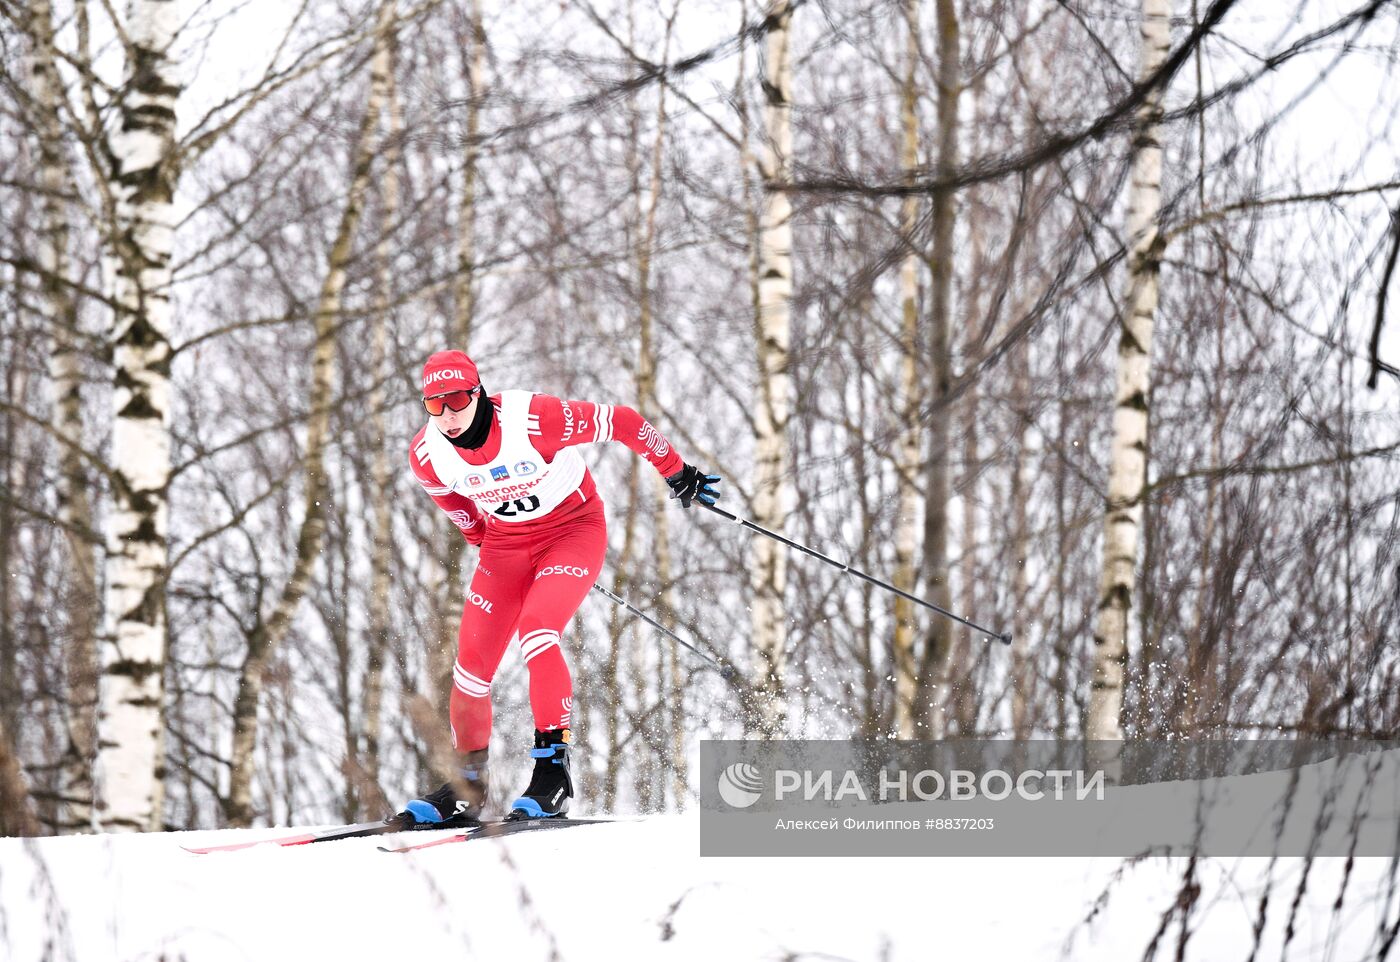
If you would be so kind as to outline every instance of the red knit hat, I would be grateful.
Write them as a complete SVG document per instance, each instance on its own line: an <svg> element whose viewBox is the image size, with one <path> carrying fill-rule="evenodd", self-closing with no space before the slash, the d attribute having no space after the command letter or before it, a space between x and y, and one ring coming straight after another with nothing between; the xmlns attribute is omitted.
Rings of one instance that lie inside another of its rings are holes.
<svg viewBox="0 0 1400 962"><path fill-rule="evenodd" d="M471 390L479 385L480 379L475 365L468 355L460 351L451 350L433 353L424 365L422 376L422 393L425 398L461 390Z"/></svg>

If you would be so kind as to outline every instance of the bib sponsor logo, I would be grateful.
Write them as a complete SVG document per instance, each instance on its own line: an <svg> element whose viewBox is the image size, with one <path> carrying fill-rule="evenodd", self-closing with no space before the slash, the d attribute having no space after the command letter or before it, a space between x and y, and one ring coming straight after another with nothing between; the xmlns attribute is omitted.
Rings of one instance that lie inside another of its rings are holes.
<svg viewBox="0 0 1400 962"><path fill-rule="evenodd" d="M489 615L492 612L493 604L481 595L473 591L468 591L468 602L479 608Z"/></svg>
<svg viewBox="0 0 1400 962"><path fill-rule="evenodd" d="M497 466L490 469L490 473L492 481L498 481L505 480L509 475L509 471L507 467L503 466Z"/></svg>
<svg viewBox="0 0 1400 962"><path fill-rule="evenodd" d="M478 487L486 483L486 478L484 475L476 474L469 474L467 477L467 484L473 488Z"/></svg>
<svg viewBox="0 0 1400 962"><path fill-rule="evenodd" d="M454 369L449 369L430 372L424 379L423 385L425 392L432 385L437 382L445 380L461 380L465 381L467 379L463 371Z"/></svg>
<svg viewBox="0 0 1400 962"><path fill-rule="evenodd" d="M518 463L514 466L514 473L518 476L527 476L533 474L539 469L535 462L526 460Z"/></svg>
<svg viewBox="0 0 1400 962"><path fill-rule="evenodd" d="M535 581L547 576L556 575L566 575L580 578L588 576L590 572L588 568L581 568L576 566L554 565L543 568L536 576Z"/></svg>

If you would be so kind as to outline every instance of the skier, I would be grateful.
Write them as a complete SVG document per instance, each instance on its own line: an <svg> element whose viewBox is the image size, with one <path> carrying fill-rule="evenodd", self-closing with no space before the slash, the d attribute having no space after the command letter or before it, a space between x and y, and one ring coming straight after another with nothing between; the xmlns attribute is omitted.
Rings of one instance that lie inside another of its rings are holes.
<svg viewBox="0 0 1400 962"><path fill-rule="evenodd" d="M487 756L492 724L491 681L509 643L517 639L528 670L530 701L534 720L533 775L525 792L512 803L511 819L565 816L574 790L570 774L572 683L559 636L598 578L606 549L604 505L575 445L614 440L626 445L656 468L685 508L695 499L713 505L721 478L686 463L662 435L634 409L512 389L487 397L473 361L462 351L441 351L429 357L422 371L422 397L430 420L412 439L409 462L416 479L480 553L461 618L450 703L450 726L462 779L409 802L396 819L407 827L454 827L478 823L488 789Z"/></svg>

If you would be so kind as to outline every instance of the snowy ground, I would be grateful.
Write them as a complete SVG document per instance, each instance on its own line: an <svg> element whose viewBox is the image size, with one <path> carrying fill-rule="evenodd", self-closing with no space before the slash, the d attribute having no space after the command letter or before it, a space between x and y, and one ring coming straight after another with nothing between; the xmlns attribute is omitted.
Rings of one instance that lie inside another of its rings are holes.
<svg viewBox="0 0 1400 962"><path fill-rule="evenodd" d="M1179 887L1180 860L1154 859L1127 867L1119 859L699 858L697 817L668 816L448 846L410 855L382 854L378 838L290 849L262 846L239 852L197 856L179 847L282 834L276 831L0 840L0 958L10 962L62 960L231 962L332 959L652 960L695 959L927 960L932 958L1121 960L1139 958ZM1373 956L1390 860L1358 859L1342 913L1331 913L1345 860L1315 858L1288 959L1358 960ZM1267 859L1205 861L1200 872L1203 889L1187 959L1248 959ZM1274 896L1260 960L1284 957L1280 939L1304 860L1292 859L1274 864ZM1084 925L1098 896L1121 869L1106 906ZM1158 957L1175 957L1174 931Z"/></svg>

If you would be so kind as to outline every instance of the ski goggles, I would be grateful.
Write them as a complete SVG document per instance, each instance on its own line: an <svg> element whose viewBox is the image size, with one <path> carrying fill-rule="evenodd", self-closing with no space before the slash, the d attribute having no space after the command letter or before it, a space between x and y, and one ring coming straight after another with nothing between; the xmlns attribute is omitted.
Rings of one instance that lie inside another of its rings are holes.
<svg viewBox="0 0 1400 962"><path fill-rule="evenodd" d="M452 392L423 398L424 405L428 413L433 416L439 416L446 410L461 411L467 408L470 404L474 395L480 392L481 388L479 386L469 390Z"/></svg>

